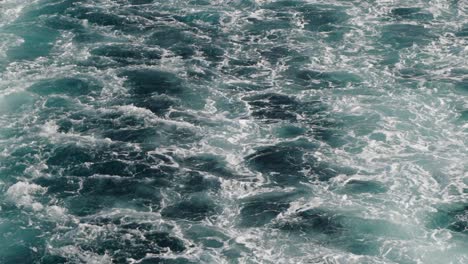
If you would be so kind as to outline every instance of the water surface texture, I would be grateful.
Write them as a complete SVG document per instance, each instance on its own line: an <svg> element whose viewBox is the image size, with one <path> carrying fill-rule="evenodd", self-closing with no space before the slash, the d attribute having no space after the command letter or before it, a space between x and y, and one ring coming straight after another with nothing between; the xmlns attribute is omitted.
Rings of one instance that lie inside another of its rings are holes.
<svg viewBox="0 0 468 264"><path fill-rule="evenodd" d="M398 263L413 264L468 263L468 3L463 0L311 0L307 1L227 0L1 0L0 5L0 264L158 263Z"/></svg>

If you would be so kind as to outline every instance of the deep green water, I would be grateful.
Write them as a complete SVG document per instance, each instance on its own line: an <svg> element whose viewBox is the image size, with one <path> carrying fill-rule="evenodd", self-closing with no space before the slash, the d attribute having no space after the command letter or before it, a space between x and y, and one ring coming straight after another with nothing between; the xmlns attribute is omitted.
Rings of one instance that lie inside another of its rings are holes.
<svg viewBox="0 0 468 264"><path fill-rule="evenodd" d="M0 264L55 263L343 263L468 264L468 2L461 0L335 0L331 1L207 0L37 0L1 0L0 5Z"/></svg>

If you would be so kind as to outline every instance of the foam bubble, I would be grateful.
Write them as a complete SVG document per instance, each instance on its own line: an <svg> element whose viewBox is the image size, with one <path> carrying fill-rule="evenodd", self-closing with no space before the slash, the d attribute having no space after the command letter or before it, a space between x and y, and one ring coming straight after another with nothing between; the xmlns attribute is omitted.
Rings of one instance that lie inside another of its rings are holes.
<svg viewBox="0 0 468 264"><path fill-rule="evenodd" d="M45 207L40 203L34 201L34 196L39 195L43 195L47 189L39 185L25 182L17 182L8 188L6 192L6 196L13 202L18 206L28 208L34 211L40 211Z"/></svg>

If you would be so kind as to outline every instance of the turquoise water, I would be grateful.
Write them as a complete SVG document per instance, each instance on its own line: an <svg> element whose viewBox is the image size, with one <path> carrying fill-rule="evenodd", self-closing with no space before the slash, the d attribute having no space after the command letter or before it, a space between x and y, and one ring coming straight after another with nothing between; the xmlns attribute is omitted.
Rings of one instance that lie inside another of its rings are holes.
<svg viewBox="0 0 468 264"><path fill-rule="evenodd" d="M461 0L379 1L375 0L293 1L245 0L81 0L0 1L0 263L327 263L468 263L468 4Z"/></svg>

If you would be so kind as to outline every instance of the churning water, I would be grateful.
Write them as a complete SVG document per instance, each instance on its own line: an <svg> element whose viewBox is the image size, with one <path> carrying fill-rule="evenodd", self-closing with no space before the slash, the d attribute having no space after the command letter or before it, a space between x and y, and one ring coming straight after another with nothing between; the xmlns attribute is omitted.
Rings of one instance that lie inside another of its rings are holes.
<svg viewBox="0 0 468 264"><path fill-rule="evenodd" d="M311 263L468 263L468 3L464 0L281 0L1 0L0 5L0 263Z"/></svg>

